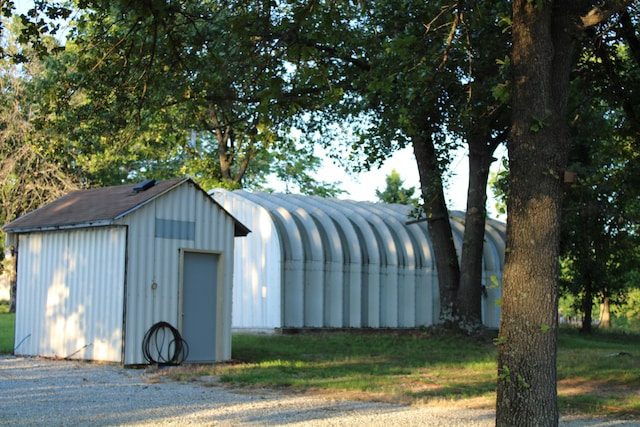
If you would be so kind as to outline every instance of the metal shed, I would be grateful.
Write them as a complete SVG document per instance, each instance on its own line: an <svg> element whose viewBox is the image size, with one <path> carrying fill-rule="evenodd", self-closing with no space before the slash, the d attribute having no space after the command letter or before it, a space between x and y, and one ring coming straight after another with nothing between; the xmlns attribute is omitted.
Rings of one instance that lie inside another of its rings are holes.
<svg viewBox="0 0 640 427"><path fill-rule="evenodd" d="M215 199L237 218L252 229L254 233L236 244L232 326L238 329L307 328L409 328L430 325L438 322L439 298L436 267L426 222L409 221L410 206L332 199L286 194L254 193L217 189L210 192ZM496 302L500 298L504 255L505 224L489 218L485 233L483 285L486 291L483 303L483 322L490 327L499 327L500 309ZM464 229L464 213L452 211L450 219L456 246L460 252Z"/></svg>
<svg viewBox="0 0 640 427"><path fill-rule="evenodd" d="M143 340L150 327L165 321L179 332L188 345L187 361L213 361L229 359L231 355L231 298L234 257L234 236L246 236L250 231L217 203L190 178L157 182L152 179L139 184L74 191L4 226L10 244L15 246L18 252L15 341L15 354L115 362L131 365L146 363ZM159 351L171 352L171 337L167 336Z"/></svg>

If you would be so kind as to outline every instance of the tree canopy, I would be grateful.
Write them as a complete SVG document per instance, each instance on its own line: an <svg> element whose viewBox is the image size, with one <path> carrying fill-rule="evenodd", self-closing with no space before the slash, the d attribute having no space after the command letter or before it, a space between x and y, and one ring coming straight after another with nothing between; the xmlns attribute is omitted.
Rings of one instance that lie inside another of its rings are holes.
<svg viewBox="0 0 640 427"><path fill-rule="evenodd" d="M49 145L65 155L83 175L82 186L100 186L153 177L159 179L188 173L205 187L264 188L268 174L294 184L305 193L339 195L337 184L314 179L313 173L321 164L310 149L303 147L292 137L290 121L297 104L310 100L315 89L293 87L287 61L270 32L270 10L252 2L228 4L224 2L148 3L132 4L124 2L78 2L61 52L52 50L45 60L45 74L38 79L36 89L41 95L37 105L43 112L37 125L40 131L50 136ZM279 167L283 158L288 160L289 167ZM46 13L49 9L38 3L36 8ZM19 41L23 39L29 27L23 27Z"/></svg>

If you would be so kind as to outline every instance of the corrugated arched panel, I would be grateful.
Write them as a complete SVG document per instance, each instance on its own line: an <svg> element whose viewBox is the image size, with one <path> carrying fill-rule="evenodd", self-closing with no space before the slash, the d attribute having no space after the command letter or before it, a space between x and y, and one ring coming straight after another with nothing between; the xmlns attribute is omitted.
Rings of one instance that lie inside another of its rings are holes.
<svg viewBox="0 0 640 427"><path fill-rule="evenodd" d="M282 327L383 327L400 328L423 326L437 322L439 311L439 296L434 256L426 221L409 218L411 206L384 204L293 195L237 192L232 193L248 203L258 205L268 213L281 246L281 263ZM483 284L488 292L483 305L483 316L486 326L498 327L500 310L494 302L501 297L500 285L504 251L504 224L488 219L485 236ZM450 219L456 250L460 254L464 231L464 213L452 211ZM263 230L244 217L237 215L256 234ZM235 287L246 292L247 285L236 281ZM242 266L249 269L253 261L245 258ZM234 327L248 327L243 324L234 324ZM255 271L260 271L264 266L257 266ZM234 207L229 211L235 215ZM236 273L237 278L245 276Z"/></svg>
<svg viewBox="0 0 640 427"><path fill-rule="evenodd" d="M343 248L342 283L342 327L362 327L362 309L361 305L363 280L363 260L367 258L367 244L361 241L356 229L349 219L323 199L318 197L291 196L313 208L325 223L325 218L334 223L335 231ZM331 225L325 225L325 232L329 235L333 233Z"/></svg>

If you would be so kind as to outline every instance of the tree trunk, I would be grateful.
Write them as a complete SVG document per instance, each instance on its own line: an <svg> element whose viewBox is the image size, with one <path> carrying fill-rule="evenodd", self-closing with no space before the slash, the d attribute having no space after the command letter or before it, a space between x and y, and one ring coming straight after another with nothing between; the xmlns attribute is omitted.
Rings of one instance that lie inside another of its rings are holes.
<svg viewBox="0 0 640 427"><path fill-rule="evenodd" d="M440 305L439 320L445 324L449 325L457 323L457 313L455 301L460 279L460 270L444 195L441 178L441 173L438 163L434 146L430 137L416 136L413 140L413 147L419 172L421 184L421 193L424 201L429 233L436 263L438 281Z"/></svg>
<svg viewBox="0 0 640 427"><path fill-rule="evenodd" d="M608 329L612 328L611 327L610 302L609 295L604 295L600 308L599 324L599 328Z"/></svg>
<svg viewBox="0 0 640 427"><path fill-rule="evenodd" d="M10 296L9 305L9 313L15 313L16 309L17 278L17 253L14 246L11 246L7 252L5 258L7 262L6 266L7 270L9 285Z"/></svg>
<svg viewBox="0 0 640 427"><path fill-rule="evenodd" d="M468 190L463 241L460 268L460 284L457 296L457 307L460 319L459 324L461 328L469 333L479 330L482 326L482 283L484 238L486 222L486 207L487 195L486 191L490 166L493 160L492 155L496 145L488 145L484 136L478 135L476 141L471 135L468 142L469 150L469 186Z"/></svg>
<svg viewBox="0 0 640 427"><path fill-rule="evenodd" d="M561 180L568 156L568 133L565 119L574 41L567 19L578 15L571 15L572 1L538 2L515 0L513 5L512 28L513 41L512 64L512 123L508 144L510 167L509 196L507 202L508 218L501 321L498 342L498 368L496 426L558 426L556 370L558 308L558 266L562 191Z"/></svg>
<svg viewBox="0 0 640 427"><path fill-rule="evenodd" d="M582 301L583 317L581 328L581 332L589 334L592 332L592 325L593 291L593 277L588 271L583 279L584 283L584 290L585 290Z"/></svg>
<svg viewBox="0 0 640 427"><path fill-rule="evenodd" d="M432 141L427 137L414 137L414 152L418 166L422 187L422 192L437 268L440 299L440 309L439 318L442 323L456 327L470 334L482 329L482 276L484 237L486 221L486 189L493 152L498 142L490 140L491 126L496 116L492 113L481 118L482 126L478 129L469 132L468 140L469 148L469 184L463 241L460 264L458 260L441 181L442 174Z"/></svg>

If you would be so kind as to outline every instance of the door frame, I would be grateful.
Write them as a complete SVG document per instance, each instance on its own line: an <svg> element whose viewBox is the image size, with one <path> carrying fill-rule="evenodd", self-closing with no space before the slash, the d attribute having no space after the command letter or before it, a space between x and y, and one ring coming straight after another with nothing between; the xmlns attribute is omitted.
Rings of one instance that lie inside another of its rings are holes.
<svg viewBox="0 0 640 427"><path fill-rule="evenodd" d="M217 288L215 292L216 297L215 334L215 360L221 360L221 352L224 318L223 314L224 302L224 251L196 249L192 248L179 248L179 284L178 288L177 325L178 331L183 335L183 316L185 311L184 302L184 264L185 254L190 253L216 255L218 256L217 264ZM190 363L187 359L186 363Z"/></svg>

